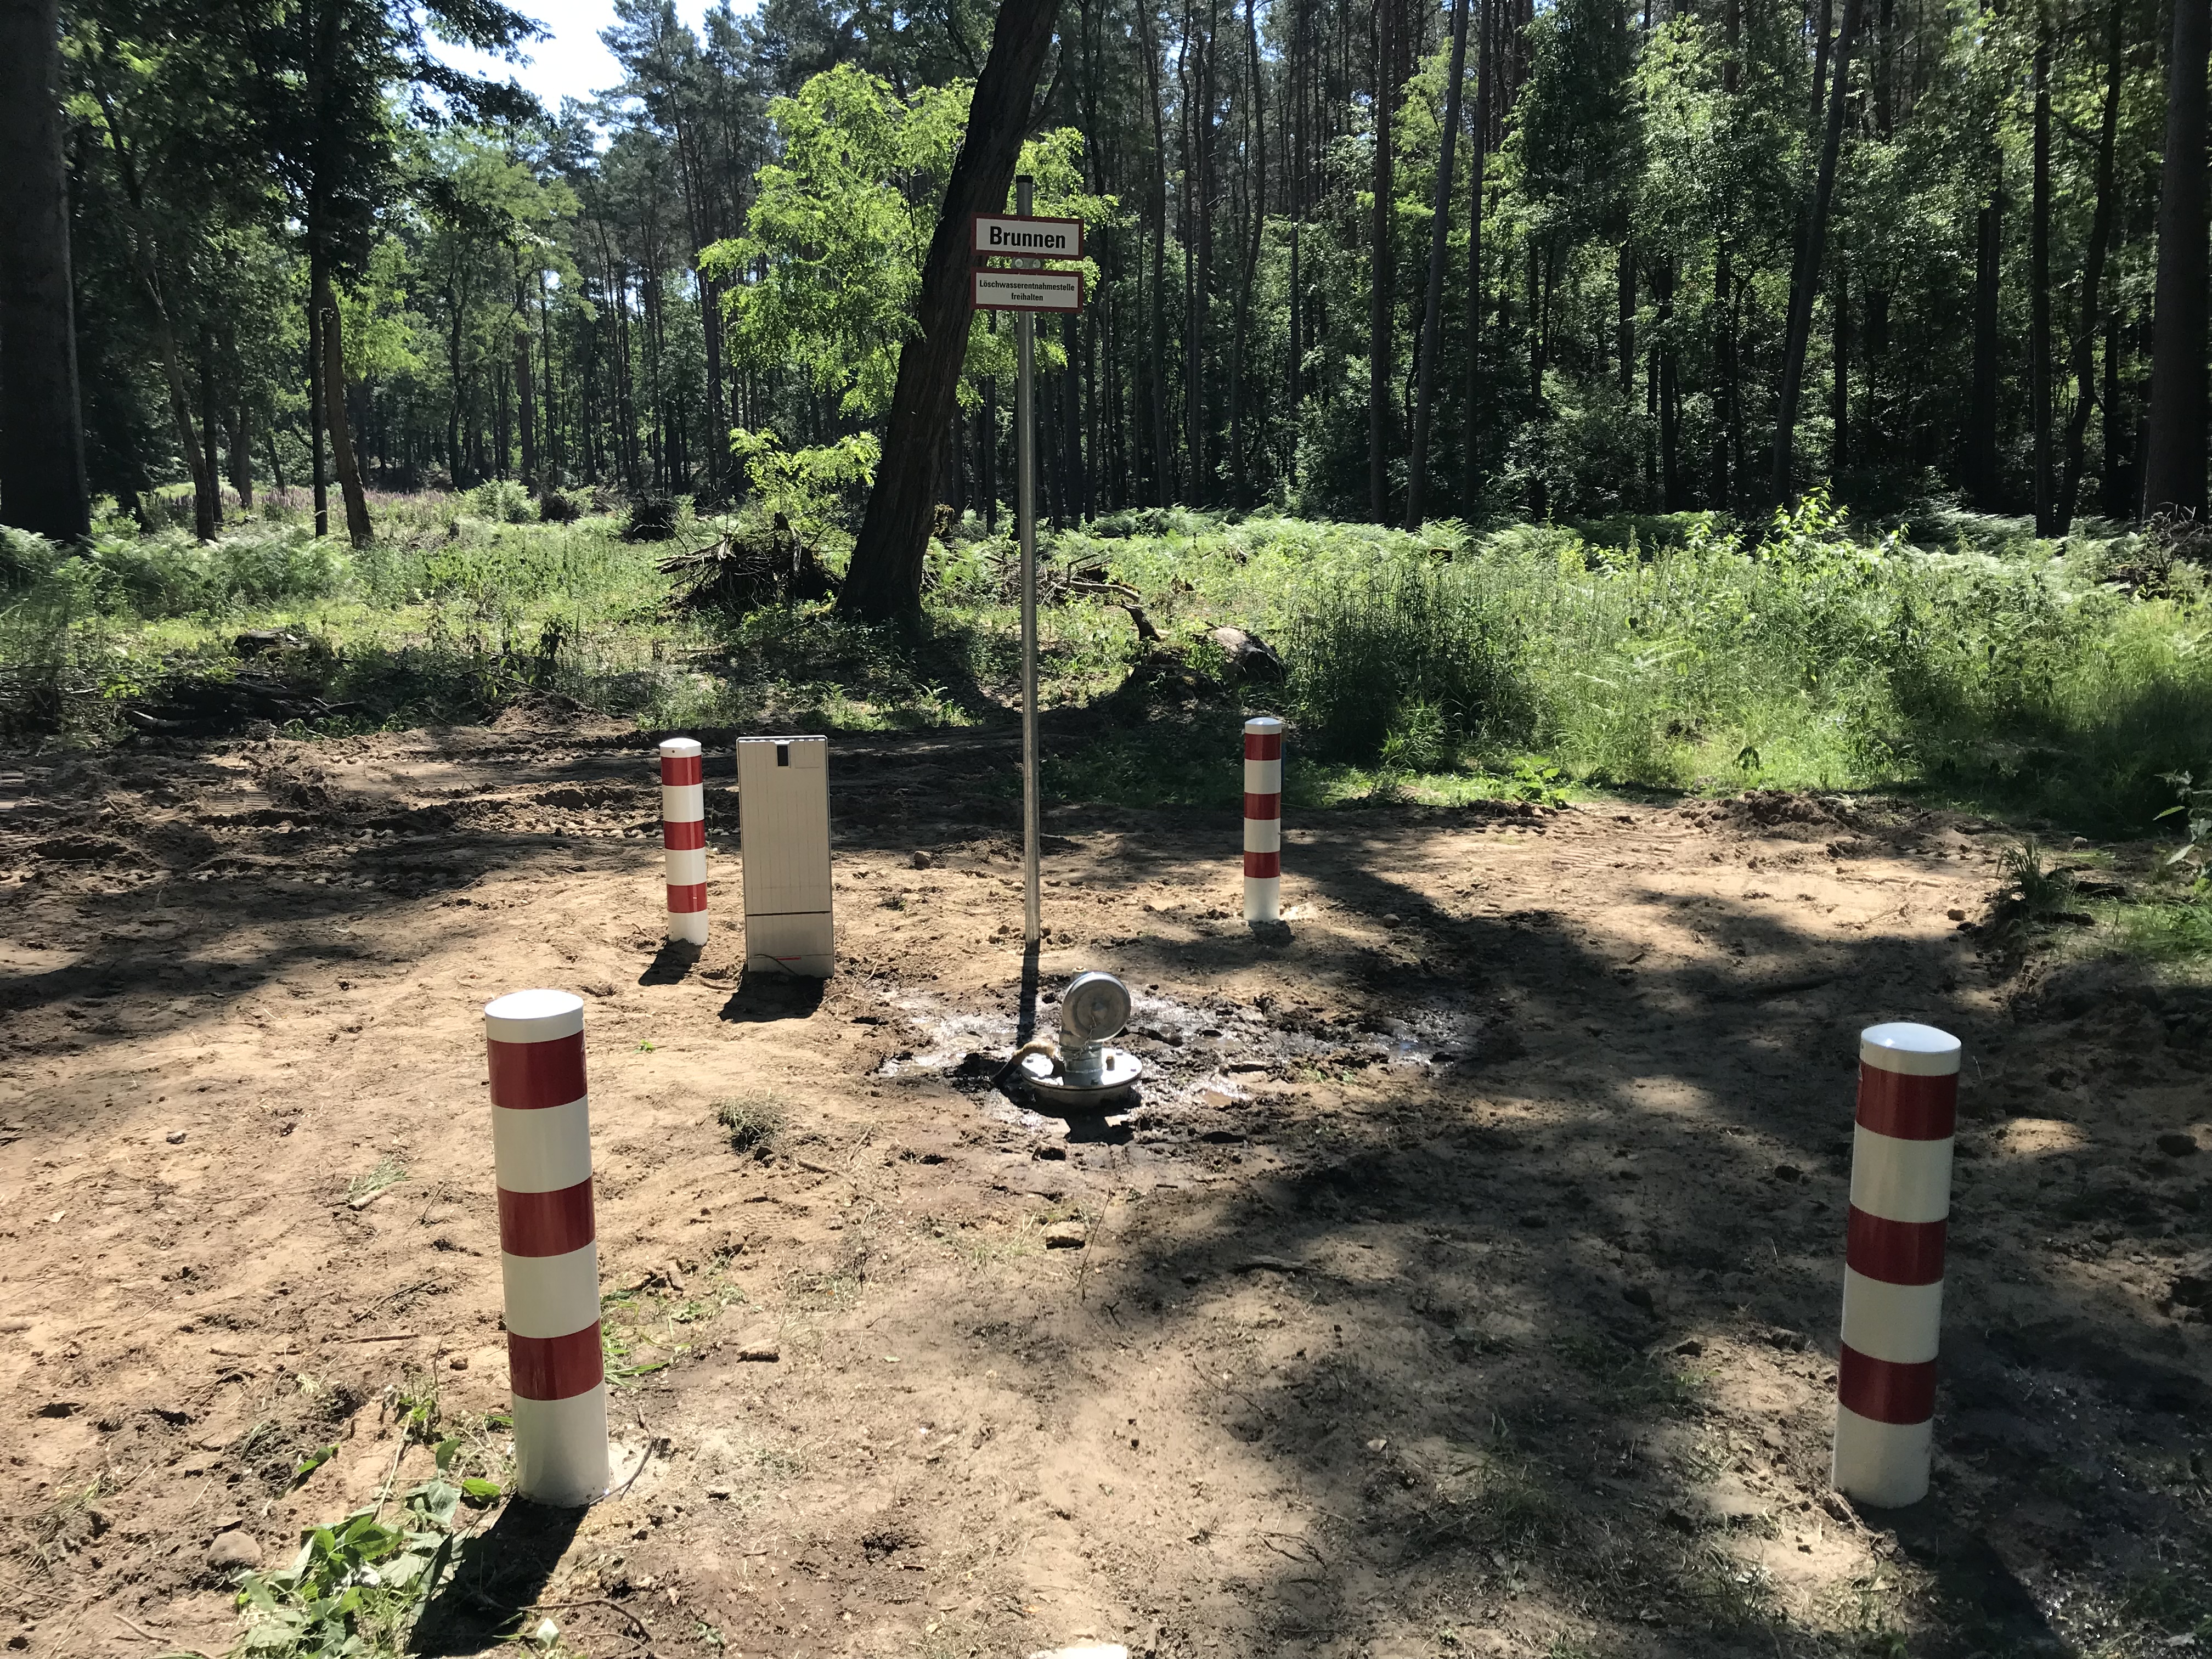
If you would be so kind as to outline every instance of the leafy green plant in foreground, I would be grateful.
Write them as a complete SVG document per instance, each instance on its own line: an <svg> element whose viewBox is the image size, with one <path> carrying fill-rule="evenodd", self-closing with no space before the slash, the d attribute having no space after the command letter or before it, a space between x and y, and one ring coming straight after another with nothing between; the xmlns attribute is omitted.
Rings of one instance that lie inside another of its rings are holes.
<svg viewBox="0 0 2212 1659"><path fill-rule="evenodd" d="M2185 771L2164 775L2163 781L2173 786L2179 798L2176 804L2158 815L2160 819L2179 817L2184 837L2183 846L2166 859L2167 867L2183 867L2194 876L2200 890L2212 881L2212 772L2208 772L2205 781L2200 784L2193 773Z"/></svg>
<svg viewBox="0 0 2212 1659"><path fill-rule="evenodd" d="M237 1600L246 1626L236 1654L261 1659L324 1659L398 1653L410 1629L452 1565L467 1529L455 1525L464 1506L481 1508L501 1495L498 1483L459 1472L464 1443L456 1437L436 1443L437 1474L403 1494L400 1516L389 1525L381 1520L384 1500L308 1533L289 1568L265 1573L248 1572L241 1581Z"/></svg>

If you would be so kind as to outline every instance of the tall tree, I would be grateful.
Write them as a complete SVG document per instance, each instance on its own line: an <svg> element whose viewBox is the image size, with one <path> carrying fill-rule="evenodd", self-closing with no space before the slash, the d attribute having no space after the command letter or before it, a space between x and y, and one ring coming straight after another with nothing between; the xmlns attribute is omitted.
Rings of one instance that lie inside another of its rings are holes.
<svg viewBox="0 0 2212 1659"><path fill-rule="evenodd" d="M2076 510L2086 458L2086 435L2091 412L2100 404L2096 380L2097 339L2103 319L2102 283L2114 220L2117 138L2124 71L2123 0L2109 0L2106 8L2105 81L2096 152L2093 219L2084 259L2079 325L2072 341L2071 359L2075 381L2075 400L2066 428L2063 477L2056 509L2055 534L2069 531ZM2107 400L2103 412L2108 433L2118 413Z"/></svg>
<svg viewBox="0 0 2212 1659"><path fill-rule="evenodd" d="M2030 394L2033 444L2033 501L2039 536L2058 534L2052 444L2052 380L2051 347L2051 240L2052 204L2051 139L2051 26L2046 6L2039 9L2037 39L2032 69L2033 105L2032 146Z"/></svg>
<svg viewBox="0 0 2212 1659"><path fill-rule="evenodd" d="M914 332L902 348L879 466L838 603L841 612L870 622L908 618L918 611L927 542L933 524L938 451L957 398L970 330L969 218L978 212L1003 211L1022 141L1031 123L1039 72L1054 33L1059 0L1002 0L988 57L973 93L969 122L924 264Z"/></svg>
<svg viewBox="0 0 2212 1659"><path fill-rule="evenodd" d="M1801 237L1792 272L1772 454L1771 492L1778 502L1790 500L1793 491L1794 434L1809 341L1814 300L1818 287L1847 107L1850 55L1863 0L1846 0L1834 50L1833 78L1829 92L1827 113L1811 198L1804 211Z"/></svg>
<svg viewBox="0 0 2212 1659"><path fill-rule="evenodd" d="M2003 193L2001 173L1977 216L1975 283L1973 294L1971 388L1961 442L1960 471L1967 500L1982 512L2001 511L1998 456L2000 273Z"/></svg>
<svg viewBox="0 0 2212 1659"><path fill-rule="evenodd" d="M258 80L253 112L274 172L287 193L307 262L310 325L309 380L311 426L329 429L351 539L364 544L372 533L362 483L353 453L343 370L344 355L339 311L329 301L335 284L357 272L374 241L376 215L398 191L391 94L401 91L419 101L434 94L448 118L465 122L520 121L539 112L526 92L452 68L432 51L434 37L507 58L543 31L532 21L496 0L302 0L293 7L246 12L242 54ZM319 482L320 446L313 445Z"/></svg>
<svg viewBox="0 0 2212 1659"><path fill-rule="evenodd" d="M1423 522L1426 468L1440 343L1442 300L1452 198L1454 154L1460 123L1466 44L1471 0L1453 0L1452 42L1448 70L1440 149L1432 212L1431 244L1419 346L1417 397L1407 486L1407 527L1417 531Z"/></svg>
<svg viewBox="0 0 2212 1659"><path fill-rule="evenodd" d="M1394 120L1399 94L1397 71L1400 0L1373 0L1374 41L1371 266L1369 338L1369 486L1370 518L1380 523L1389 519L1389 447L1391 441L1391 386L1394 376L1395 250Z"/></svg>
<svg viewBox="0 0 2212 1659"><path fill-rule="evenodd" d="M82 537L89 530L89 507L77 372L67 179L63 143L58 0L0 0L0 519L63 541Z"/></svg>
<svg viewBox="0 0 2212 1659"><path fill-rule="evenodd" d="M1486 177L1494 81L1495 27L1492 21L1498 0L1469 0L1482 21L1478 28L1477 94L1473 125L1469 195L1469 222L1464 356L1462 513L1470 520L1475 515L1481 484L1480 451L1482 382L1480 367L1483 322L1483 227Z"/></svg>
<svg viewBox="0 0 2212 1659"><path fill-rule="evenodd" d="M2158 214L2158 253L2150 394L2144 462L2145 514L2170 511L2201 514L2206 507L2207 187L2206 140L2208 49L2212 49L2212 0L2175 0L2166 79L2166 112Z"/></svg>

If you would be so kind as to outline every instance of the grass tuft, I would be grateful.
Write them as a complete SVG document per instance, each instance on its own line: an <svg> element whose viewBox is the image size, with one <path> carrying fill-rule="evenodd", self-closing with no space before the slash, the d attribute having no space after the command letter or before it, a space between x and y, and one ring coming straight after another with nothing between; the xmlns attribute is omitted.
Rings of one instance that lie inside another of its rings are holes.
<svg viewBox="0 0 2212 1659"><path fill-rule="evenodd" d="M732 1150L765 1160L779 1150L788 1125L788 1113L778 1100L767 1094L724 1097L714 1103L715 1120L727 1133Z"/></svg>

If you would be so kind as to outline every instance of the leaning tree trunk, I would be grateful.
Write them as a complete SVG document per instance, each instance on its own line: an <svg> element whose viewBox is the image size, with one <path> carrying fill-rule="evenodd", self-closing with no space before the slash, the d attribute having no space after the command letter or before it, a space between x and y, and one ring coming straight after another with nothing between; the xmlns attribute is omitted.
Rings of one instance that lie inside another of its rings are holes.
<svg viewBox="0 0 2212 1659"><path fill-rule="evenodd" d="M1435 403L1435 384L1440 343L1443 282L1449 234L1455 147L1459 125L1470 0L1454 0L1452 46L1449 57L1419 359L1418 386L1407 488L1407 527L1419 530L1423 521L1426 465Z"/></svg>
<svg viewBox="0 0 2212 1659"><path fill-rule="evenodd" d="M1861 9L1861 0L1846 0L1836 43L1826 127L1811 204L1805 216L1802 237L1793 271L1773 447L1771 490L1776 501L1786 503L1791 497L1794 433L1809 340L1811 319L1847 107L1850 58Z"/></svg>
<svg viewBox="0 0 2212 1659"><path fill-rule="evenodd" d="M2167 511L2201 513L2206 506L2207 171L2205 160L2208 37L2212 37L2212 0L2176 0L2167 82L2167 105L2158 222L2158 259L2153 333L2151 386L2144 465L2145 515Z"/></svg>
<svg viewBox="0 0 2212 1659"><path fill-rule="evenodd" d="M76 359L67 178L64 155L58 0L7 0L0 8L0 155L8 159L0 167L0 520L62 541L88 533L89 515Z"/></svg>
<svg viewBox="0 0 2212 1659"><path fill-rule="evenodd" d="M970 324L969 216L1003 210L1035 99L1036 76L1054 32L1059 0L1004 0L997 17L991 49L973 94L968 128L951 173L923 270L917 312L918 331L902 344L879 468L838 604L842 612L866 621L894 620L918 613L927 547L933 520L936 453L955 405Z"/></svg>

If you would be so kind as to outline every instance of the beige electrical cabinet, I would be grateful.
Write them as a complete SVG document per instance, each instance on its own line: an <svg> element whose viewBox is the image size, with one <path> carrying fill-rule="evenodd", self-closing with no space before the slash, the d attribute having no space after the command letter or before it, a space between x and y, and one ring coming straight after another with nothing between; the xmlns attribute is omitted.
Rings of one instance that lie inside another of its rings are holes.
<svg viewBox="0 0 2212 1659"><path fill-rule="evenodd" d="M833 972L834 951L825 737L739 738L736 744L747 968L826 978Z"/></svg>

